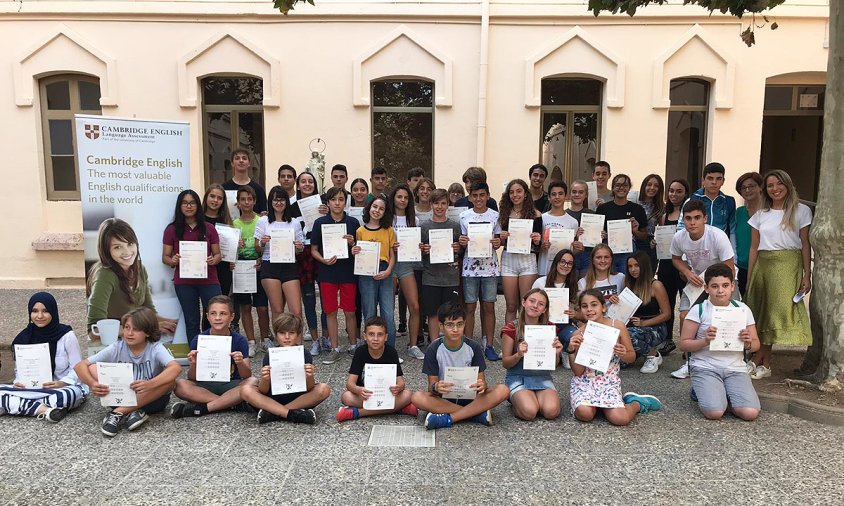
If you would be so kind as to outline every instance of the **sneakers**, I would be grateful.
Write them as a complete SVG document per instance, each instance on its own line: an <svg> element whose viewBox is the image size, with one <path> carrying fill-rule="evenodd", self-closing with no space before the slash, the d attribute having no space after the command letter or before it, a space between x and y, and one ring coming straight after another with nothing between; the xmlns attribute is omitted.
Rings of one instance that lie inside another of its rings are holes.
<svg viewBox="0 0 844 506"><path fill-rule="evenodd" d="M407 353L410 357L422 360L425 358L425 354L420 350L418 346L411 346L407 351Z"/></svg>
<svg viewBox="0 0 844 506"><path fill-rule="evenodd" d="M689 370L688 363L684 363L680 368L670 374L671 377L679 379L685 379L689 377Z"/></svg>
<svg viewBox="0 0 844 506"><path fill-rule="evenodd" d="M358 408L354 407L350 407L343 406L338 409L336 416L337 422L341 422L349 420L354 420L359 418Z"/></svg>
<svg viewBox="0 0 844 506"><path fill-rule="evenodd" d="M501 360L501 355L497 352L495 350L493 346L487 345L485 348L485 356L487 360L492 361L497 361Z"/></svg>
<svg viewBox="0 0 844 506"><path fill-rule="evenodd" d="M105 436L114 437L120 429L123 421L124 414L113 411L110 411L103 420L101 426L101 431Z"/></svg>
<svg viewBox="0 0 844 506"><path fill-rule="evenodd" d="M752 376L754 375L757 369L757 368L756 364L751 360L746 361L746 366L748 374Z"/></svg>
<svg viewBox="0 0 844 506"><path fill-rule="evenodd" d="M202 415L201 411L197 404L181 402L177 402L171 407L170 414L171 417L177 419L185 417L197 417Z"/></svg>
<svg viewBox="0 0 844 506"><path fill-rule="evenodd" d="M490 410L488 410L475 416L470 419L470 421L484 425L488 426L492 426L492 414Z"/></svg>
<svg viewBox="0 0 844 506"><path fill-rule="evenodd" d="M628 392L623 395L623 400L625 404L629 404L633 402L638 402L640 406L639 414L644 414L650 411L657 411L661 409L662 405L657 397L650 395L639 394L634 392Z"/></svg>
<svg viewBox="0 0 844 506"><path fill-rule="evenodd" d="M399 364L403 364L404 362L404 361L400 356L399 358Z"/></svg>
<svg viewBox="0 0 844 506"><path fill-rule="evenodd" d="M406 324L400 324L397 329L396 334L399 336L404 336L406 335L408 330Z"/></svg>
<svg viewBox="0 0 844 506"><path fill-rule="evenodd" d="M656 356L647 356L643 365L640 369L640 372L645 374L656 373L663 361L661 354L658 351Z"/></svg>
<svg viewBox="0 0 844 506"><path fill-rule="evenodd" d="M260 409L257 414L257 422L260 424L264 424L269 422L273 422L282 420L281 417L270 412L262 409Z"/></svg>
<svg viewBox="0 0 844 506"><path fill-rule="evenodd" d="M320 341L321 343L321 350L331 352L332 348L330 341L331 340L327 337L323 336Z"/></svg>
<svg viewBox="0 0 844 506"><path fill-rule="evenodd" d="M361 345L358 343L354 343L356 344L350 344L347 349L348 354L354 356L356 349Z"/></svg>
<svg viewBox="0 0 844 506"><path fill-rule="evenodd" d="M319 355L321 347L320 346L320 341L318 340L314 340L310 348L310 355L315 356Z"/></svg>
<svg viewBox="0 0 844 506"><path fill-rule="evenodd" d="M657 351L659 351L661 355L666 356L676 349L676 345L673 340L674 339L669 339L661 344L661 345L657 347Z"/></svg>
<svg viewBox="0 0 844 506"><path fill-rule="evenodd" d="M326 364L331 364L335 363L341 359L341 355L338 347L338 349L331 350L326 358L322 359L322 363L328 365Z"/></svg>
<svg viewBox="0 0 844 506"><path fill-rule="evenodd" d="M139 409L129 414L126 421L129 431L133 431L137 429L146 422L149 418L147 414L142 410Z"/></svg>
<svg viewBox="0 0 844 506"><path fill-rule="evenodd" d="M435 429L446 428L452 427L453 423L450 414L444 413L440 414L434 413L427 413L424 424L425 428L429 430Z"/></svg>
<svg viewBox="0 0 844 506"><path fill-rule="evenodd" d="M271 339L268 337L264 337L262 347L264 351L266 351L275 346Z"/></svg>
<svg viewBox="0 0 844 506"><path fill-rule="evenodd" d="M570 362L569 359L569 355L567 352L563 351L561 354L561 365L563 369L570 370L571 368Z"/></svg>
<svg viewBox="0 0 844 506"><path fill-rule="evenodd" d="M751 376L751 378L756 380L764 378L770 377L772 373L771 369L763 365L758 365L760 366L756 366L755 372Z"/></svg>
<svg viewBox="0 0 844 506"><path fill-rule="evenodd" d="M256 343L253 339L253 341L249 341L249 357L252 358L255 356L256 350Z"/></svg>
<svg viewBox="0 0 844 506"><path fill-rule="evenodd" d="M414 404L410 403L404 408L400 411L401 413L415 418L418 414L418 410L416 406Z"/></svg>
<svg viewBox="0 0 844 506"><path fill-rule="evenodd" d="M298 409L294 410L289 410L286 420L295 423L308 424L312 425L316 423L316 417L315 413L313 409Z"/></svg>
<svg viewBox="0 0 844 506"><path fill-rule="evenodd" d="M57 423L63 419L67 415L68 411L66 408L52 408L48 407L46 411L42 414L37 417L39 419L43 419L49 422L53 423Z"/></svg>

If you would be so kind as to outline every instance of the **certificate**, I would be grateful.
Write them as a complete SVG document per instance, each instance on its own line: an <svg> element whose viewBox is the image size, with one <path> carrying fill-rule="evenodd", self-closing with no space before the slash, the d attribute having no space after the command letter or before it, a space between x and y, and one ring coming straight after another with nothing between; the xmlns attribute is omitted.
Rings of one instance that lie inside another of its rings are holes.
<svg viewBox="0 0 844 506"><path fill-rule="evenodd" d="M614 352L614 347L618 340L620 330L616 328L591 321L588 321L586 327L583 332L583 340L577 352L576 356L575 363L606 374Z"/></svg>
<svg viewBox="0 0 844 506"><path fill-rule="evenodd" d="M523 358L523 368L526 370L541 370L554 371L556 364L556 351L552 343L556 337L556 328L552 325L526 325L524 328L524 339L528 346L527 352Z"/></svg>
<svg viewBox="0 0 844 506"><path fill-rule="evenodd" d="M609 246L614 254L623 253L633 253L632 231L630 219L621 219L619 220L607 220L607 242Z"/></svg>
<svg viewBox="0 0 844 506"><path fill-rule="evenodd" d="M454 399L476 399L477 392L469 387L478 381L479 367L446 367L443 381L454 385L450 392L442 395L443 398Z"/></svg>
<svg viewBox="0 0 844 506"><path fill-rule="evenodd" d="M627 199L629 202L638 203L640 202L640 192L637 190L632 190L628 192Z"/></svg>
<svg viewBox="0 0 844 506"><path fill-rule="evenodd" d="M447 210L446 218L459 224L460 222L460 216L464 211L468 210L468 207L457 207L449 206Z"/></svg>
<svg viewBox="0 0 844 506"><path fill-rule="evenodd" d="M15 345L15 357L16 377L27 389L40 389L44 383L52 382L53 378L52 367L48 343L38 343L40 344L20 345Z"/></svg>
<svg viewBox="0 0 844 506"><path fill-rule="evenodd" d="M548 306L549 322L563 324L569 323L569 316L564 312L569 309L570 301L570 295L569 288L543 288L548 297Z"/></svg>
<svg viewBox="0 0 844 506"><path fill-rule="evenodd" d="M705 289L705 284L699 287L694 285L688 281L683 289L683 293L687 296L691 306L694 306L698 298L703 294ZM698 276L703 277L703 275L701 274Z"/></svg>
<svg viewBox="0 0 844 506"><path fill-rule="evenodd" d="M450 263L454 262L453 235L453 229L429 229L430 258L430 264L435 264Z"/></svg>
<svg viewBox="0 0 844 506"><path fill-rule="evenodd" d="M234 269L232 274L233 278L232 293L257 293L256 260L238 260L234 265Z"/></svg>
<svg viewBox="0 0 844 506"><path fill-rule="evenodd" d="M395 229L396 239L399 244L397 262L421 262L421 251L419 246L421 242L421 227L408 227Z"/></svg>
<svg viewBox="0 0 844 506"><path fill-rule="evenodd" d="M548 230L548 235L547 239L549 243L549 248L547 251L547 256L550 262L561 249L570 249L575 237L575 229L559 228L552 228Z"/></svg>
<svg viewBox="0 0 844 506"><path fill-rule="evenodd" d="M588 191L588 209L596 210L597 206L598 193L597 186L597 182L593 181L587 181L586 183Z"/></svg>
<svg viewBox="0 0 844 506"><path fill-rule="evenodd" d="M363 215L364 207L351 207L347 210L347 214L351 217L356 219L361 226L365 225L364 224L363 219Z"/></svg>
<svg viewBox="0 0 844 506"><path fill-rule="evenodd" d="M239 242L241 238L241 230L238 228L219 223L218 222L215 226L219 236L222 261L227 262L233 262L237 261L237 254L239 247Z"/></svg>
<svg viewBox="0 0 844 506"><path fill-rule="evenodd" d="M640 307L643 301L628 288L626 286L623 291L618 295L619 303L610 305L606 313L606 317L620 321L626 325L639 307Z"/></svg>
<svg viewBox="0 0 844 506"><path fill-rule="evenodd" d="M240 211L237 205L237 190L225 190L227 206L232 220L240 217Z"/></svg>
<svg viewBox="0 0 844 506"><path fill-rule="evenodd" d="M231 346L232 336L203 335L199 335L197 340L196 373L196 381L222 382L228 382L231 378Z"/></svg>
<svg viewBox="0 0 844 506"><path fill-rule="evenodd" d="M360 252L355 256L354 263L354 275L375 276L379 271L380 253L381 243L376 241L358 241L356 245L360 247Z"/></svg>
<svg viewBox="0 0 844 506"><path fill-rule="evenodd" d="M673 238L676 233L677 225L671 225L661 226L657 225L655 230L654 239L656 243L657 259L660 260L668 260L672 259L672 255L670 249Z"/></svg>
<svg viewBox="0 0 844 506"><path fill-rule="evenodd" d="M593 247L602 242L601 232L603 231L605 219L605 215L590 213L582 213L580 226L584 231L580 239L584 246L585 247Z"/></svg>
<svg viewBox="0 0 844 506"><path fill-rule="evenodd" d="M365 364L364 371L364 388L372 392L372 397L363 401L363 409L380 410L391 410L395 409L395 398L389 388L397 385L397 364Z"/></svg>
<svg viewBox="0 0 844 506"><path fill-rule="evenodd" d="M269 247L270 251L270 263L296 263L295 255L294 230L290 228L283 228L281 229L271 229L268 234L270 237Z"/></svg>
<svg viewBox="0 0 844 506"><path fill-rule="evenodd" d="M313 195L308 197L298 199L297 201L303 219L305 223L305 230L311 230L315 221L322 216L319 211L319 208L323 203L320 195Z"/></svg>
<svg viewBox="0 0 844 506"><path fill-rule="evenodd" d="M340 224L323 224L321 228L323 252L323 258L328 259L336 256L339 259L349 259L349 251L348 242L344 237L347 233L347 228L345 223Z"/></svg>
<svg viewBox="0 0 844 506"><path fill-rule="evenodd" d="M290 346L284 347L276 346L268 349L271 381L271 395L277 395L291 393L305 392L307 389L305 369L304 350L303 346Z"/></svg>
<svg viewBox="0 0 844 506"><path fill-rule="evenodd" d="M179 276L183 279L204 279L208 277L208 267L207 263L208 251L208 246L206 241L179 241Z"/></svg>
<svg viewBox="0 0 844 506"><path fill-rule="evenodd" d="M711 325L717 329L716 337L710 342L709 351L743 351L744 344L739 337L739 331L746 329L746 314L744 308L730 305L725 307L717 306L713 306Z"/></svg>
<svg viewBox="0 0 844 506"><path fill-rule="evenodd" d="M510 253L523 254L531 254L531 240L530 236L533 229L533 220L529 219L510 219L508 223L508 230L510 235L507 241L507 246L506 250Z"/></svg>
<svg viewBox="0 0 844 506"><path fill-rule="evenodd" d="M137 406L137 401L136 392L129 387L134 381L133 363L105 363L97 362L98 383L108 387L109 393L101 398L101 405L105 407L118 406Z"/></svg>
<svg viewBox="0 0 844 506"><path fill-rule="evenodd" d="M467 256L471 258L491 258L493 252L491 242L493 234L493 223L469 223L467 227L467 234L469 239L469 243L467 249Z"/></svg>

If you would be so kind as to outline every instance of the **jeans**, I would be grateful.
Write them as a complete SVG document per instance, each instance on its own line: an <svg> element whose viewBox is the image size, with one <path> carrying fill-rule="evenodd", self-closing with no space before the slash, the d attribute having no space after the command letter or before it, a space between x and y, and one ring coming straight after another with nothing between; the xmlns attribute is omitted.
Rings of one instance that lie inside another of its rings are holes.
<svg viewBox="0 0 844 506"><path fill-rule="evenodd" d="M564 347L564 351L567 352L570 340L577 328L573 323L569 323L565 324L556 324L557 335L558 339Z"/></svg>
<svg viewBox="0 0 844 506"><path fill-rule="evenodd" d="M200 333L200 326L201 318L207 309L208 301L213 297L217 295L221 295L221 288L219 284L177 284L174 288L184 316L186 328L186 335L188 342ZM202 313L200 313L200 302L202 307Z"/></svg>
<svg viewBox="0 0 844 506"><path fill-rule="evenodd" d="M364 320L376 315L376 307L379 308L381 317L386 321L388 337L387 344L395 348L396 336L396 332L394 318L394 300L393 281L392 277L388 277L379 281L370 276L359 276L359 289L361 296L362 309ZM381 261L380 271L386 270L388 263Z"/></svg>
<svg viewBox="0 0 844 506"><path fill-rule="evenodd" d="M309 329L317 329L316 298L314 283L307 283L302 285L302 293L305 317ZM322 311L321 318L322 330L327 330L327 315Z"/></svg>

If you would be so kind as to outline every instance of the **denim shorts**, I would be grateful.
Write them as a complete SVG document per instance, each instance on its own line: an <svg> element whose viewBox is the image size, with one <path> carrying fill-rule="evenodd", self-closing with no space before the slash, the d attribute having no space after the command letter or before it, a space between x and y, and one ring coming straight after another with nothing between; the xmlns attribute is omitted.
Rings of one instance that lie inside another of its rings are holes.
<svg viewBox="0 0 844 506"><path fill-rule="evenodd" d="M526 390L535 391L548 390L557 391L557 390L550 375L534 375L512 374L507 374L505 378L505 383L510 390L510 398L519 391Z"/></svg>
<svg viewBox="0 0 844 506"><path fill-rule="evenodd" d="M464 291L464 303L471 304L477 303L479 299L483 302L495 302L497 298L497 293L498 277L463 277Z"/></svg>
<svg viewBox="0 0 844 506"><path fill-rule="evenodd" d="M501 262L501 275L515 277L525 275L538 275L537 258L535 254L516 254L505 251L502 255Z"/></svg>
<svg viewBox="0 0 844 506"><path fill-rule="evenodd" d="M392 274L397 279L401 279L406 276L415 274L413 269L414 263L412 262L396 262L394 266Z"/></svg>

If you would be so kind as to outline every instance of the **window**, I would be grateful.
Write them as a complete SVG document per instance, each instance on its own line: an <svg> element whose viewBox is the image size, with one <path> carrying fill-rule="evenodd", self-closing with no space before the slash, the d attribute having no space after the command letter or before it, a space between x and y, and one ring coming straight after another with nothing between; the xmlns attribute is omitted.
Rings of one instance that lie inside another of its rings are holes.
<svg viewBox="0 0 844 506"><path fill-rule="evenodd" d="M222 183L233 177L230 160L232 151L239 148L247 149L253 153L253 165L249 176L263 185L265 180L264 155L263 84L261 78L212 76L201 79L203 111L203 129L205 152L205 175L206 185L212 183Z"/></svg>
<svg viewBox="0 0 844 506"><path fill-rule="evenodd" d="M603 85L601 81L590 79L551 78L542 80L542 87L540 147L540 160L549 170L549 176L546 180L546 188L551 181L564 180L570 184L573 180L582 179L591 180L592 170L600 152L600 141L601 99L603 91ZM573 134L568 135L570 129Z"/></svg>
<svg viewBox="0 0 844 506"><path fill-rule="evenodd" d="M93 77L78 75L57 75L39 81L47 196L48 200L80 200L78 170L76 162L74 114L101 115L99 79Z"/></svg>
<svg viewBox="0 0 844 506"><path fill-rule="evenodd" d="M695 79L673 79L670 84L670 104L668 118L666 170L666 182L679 178L685 178L693 187L697 187L702 172L705 153L707 119L710 85L707 81Z"/></svg>
<svg viewBox="0 0 844 506"><path fill-rule="evenodd" d="M391 180L391 185L405 182L407 171L415 167L421 167L428 177L433 178L433 141L434 137L433 126L434 86L432 82L420 80L384 80L372 82L372 157L373 167L385 167Z"/></svg>

